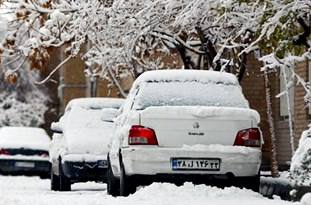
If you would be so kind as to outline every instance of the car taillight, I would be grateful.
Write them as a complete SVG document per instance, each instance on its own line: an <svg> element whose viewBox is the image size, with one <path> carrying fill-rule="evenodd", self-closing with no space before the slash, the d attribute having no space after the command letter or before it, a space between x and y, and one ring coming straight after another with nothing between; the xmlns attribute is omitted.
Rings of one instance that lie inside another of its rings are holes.
<svg viewBox="0 0 311 205"><path fill-rule="evenodd" d="M234 144L234 145L239 146L257 147L260 147L261 145L261 133L259 129L257 128L250 128L248 129L240 130L237 134Z"/></svg>
<svg viewBox="0 0 311 205"><path fill-rule="evenodd" d="M10 155L9 151L4 149L0 149L0 155Z"/></svg>
<svg viewBox="0 0 311 205"><path fill-rule="evenodd" d="M153 129L138 125L133 125L130 130L129 133L129 145L158 145L156 135Z"/></svg>

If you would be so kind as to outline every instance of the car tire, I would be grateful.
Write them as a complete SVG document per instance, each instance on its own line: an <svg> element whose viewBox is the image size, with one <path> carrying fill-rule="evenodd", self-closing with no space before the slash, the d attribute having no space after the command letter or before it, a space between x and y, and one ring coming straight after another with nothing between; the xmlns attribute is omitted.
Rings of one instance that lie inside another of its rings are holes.
<svg viewBox="0 0 311 205"><path fill-rule="evenodd" d="M59 175L60 181L59 179L60 185L60 191L71 191L71 183L69 178L65 176L65 173L64 175L61 162L61 158L59 161L59 171L60 177Z"/></svg>
<svg viewBox="0 0 311 205"><path fill-rule="evenodd" d="M124 167L121 158L120 160L120 196L127 196L131 194L135 193L137 185L136 184L132 179L131 181L131 177L127 176L126 175Z"/></svg>
<svg viewBox="0 0 311 205"><path fill-rule="evenodd" d="M54 191L59 191L60 189L60 180L59 176L55 175L51 170L50 178L51 186L51 190Z"/></svg>
<svg viewBox="0 0 311 205"><path fill-rule="evenodd" d="M44 173L39 175L40 179L49 179L50 178L50 174L48 173Z"/></svg>
<svg viewBox="0 0 311 205"><path fill-rule="evenodd" d="M107 194L116 197L116 196L120 196L120 183L119 179L114 176L113 173L111 166L111 164L109 159L108 157L108 161L107 176Z"/></svg>

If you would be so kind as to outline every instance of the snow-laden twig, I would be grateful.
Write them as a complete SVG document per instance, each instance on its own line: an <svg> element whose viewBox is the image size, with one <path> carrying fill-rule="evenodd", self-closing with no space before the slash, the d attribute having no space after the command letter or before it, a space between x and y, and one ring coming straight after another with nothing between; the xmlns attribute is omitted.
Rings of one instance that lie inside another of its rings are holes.
<svg viewBox="0 0 311 205"><path fill-rule="evenodd" d="M74 56L70 55L66 58L66 59L61 62L58 66L51 71L47 77L40 81L36 81L35 84L40 85L46 83L54 74L55 73L65 64Z"/></svg>

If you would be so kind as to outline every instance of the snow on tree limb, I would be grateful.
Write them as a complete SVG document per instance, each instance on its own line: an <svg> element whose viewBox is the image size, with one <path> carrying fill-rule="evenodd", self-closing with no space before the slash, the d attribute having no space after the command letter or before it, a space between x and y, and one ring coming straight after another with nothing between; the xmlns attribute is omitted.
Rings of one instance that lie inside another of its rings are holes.
<svg viewBox="0 0 311 205"><path fill-rule="evenodd" d="M158 68L164 65L160 59L148 58L158 52L168 55L176 48L184 61L184 63L196 64L184 68L199 68L202 60L208 62L202 64L212 68L217 64L217 70L238 70L244 73L242 55L259 50L263 54L260 59L265 62L265 69L270 69L274 66L283 64L273 62L277 57L280 61L303 60L310 52L306 48L310 40L309 33L311 2L307 0L259 0L255 1L247 0L110 0L83 0L71 1L67 0L53 1L20 0L14 4L9 5L16 15L12 22L11 29L3 43L3 49L0 49L2 55L23 55L32 61L39 61L31 64L40 70L46 63L48 47L68 47L64 52L75 57L80 51L81 47L88 45L83 59L88 66L94 67L96 74L114 81L125 72L139 73L151 65L150 69ZM188 59L188 51L199 55L197 63ZM201 40L201 46L192 46L189 42ZM204 42L208 42L210 49L204 49ZM119 69L124 66L129 69Z"/></svg>

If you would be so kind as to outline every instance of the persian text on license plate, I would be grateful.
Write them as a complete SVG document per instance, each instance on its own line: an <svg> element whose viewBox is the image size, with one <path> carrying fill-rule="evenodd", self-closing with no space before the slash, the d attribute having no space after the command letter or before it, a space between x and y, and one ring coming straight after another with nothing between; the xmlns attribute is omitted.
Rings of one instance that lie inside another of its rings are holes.
<svg viewBox="0 0 311 205"><path fill-rule="evenodd" d="M171 161L172 169L175 170L198 170L215 171L219 171L220 169L220 159L204 158L200 159L186 158L173 158Z"/></svg>
<svg viewBox="0 0 311 205"><path fill-rule="evenodd" d="M17 167L22 167L31 168L35 167L35 164L32 162L16 162L15 165Z"/></svg>

